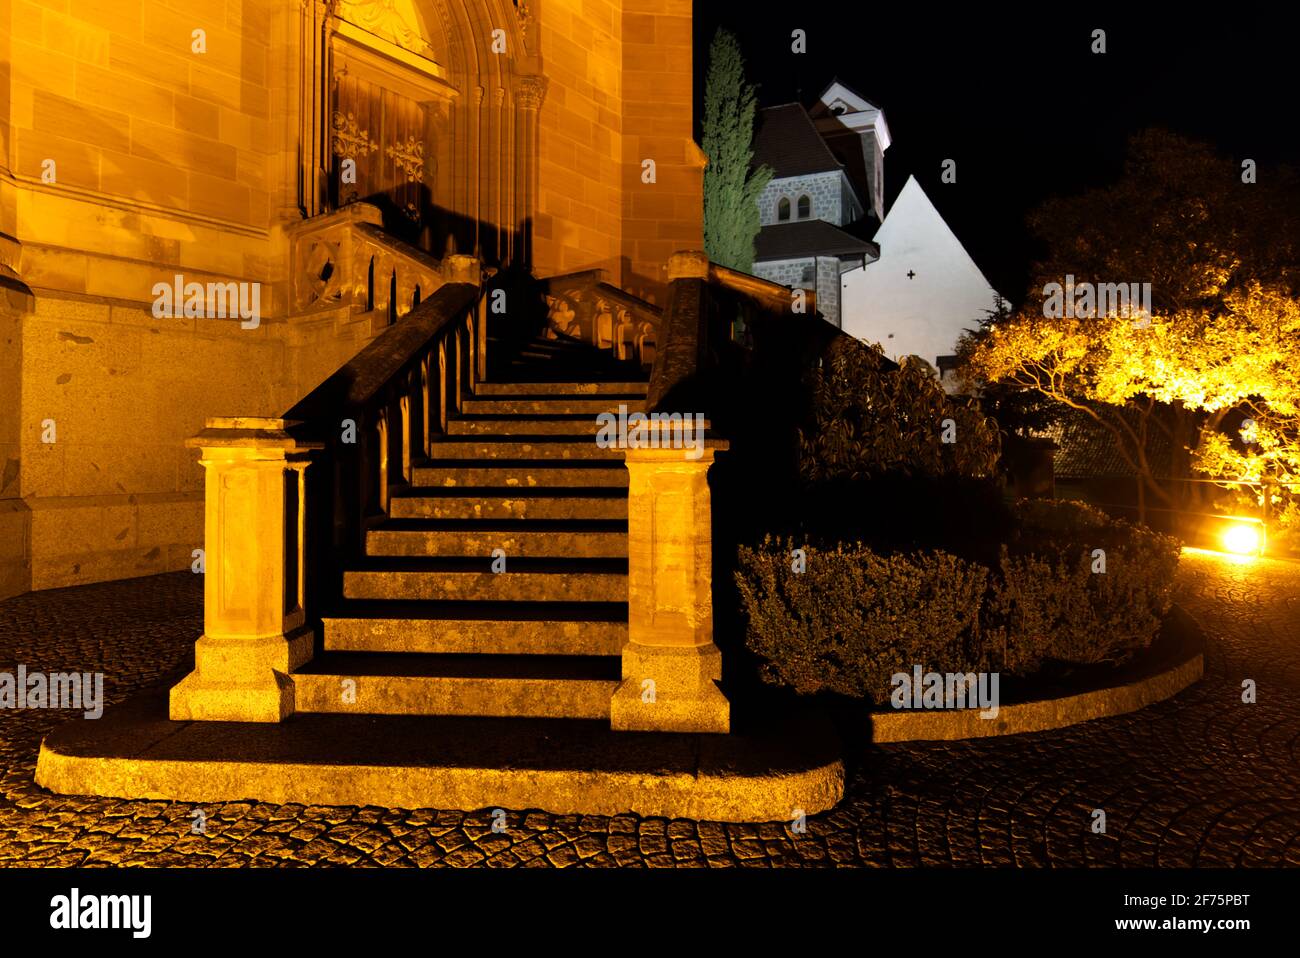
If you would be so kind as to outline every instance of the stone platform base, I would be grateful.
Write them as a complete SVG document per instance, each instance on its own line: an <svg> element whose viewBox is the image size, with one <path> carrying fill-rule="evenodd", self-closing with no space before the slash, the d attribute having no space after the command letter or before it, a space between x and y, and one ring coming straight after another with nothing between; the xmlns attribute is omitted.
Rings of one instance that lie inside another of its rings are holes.
<svg viewBox="0 0 1300 958"><path fill-rule="evenodd" d="M735 822L786 821L830 809L842 798L844 777L839 741L829 720L813 712L726 736L611 731L602 721L295 714L279 725L167 720L166 692L160 691L107 710L99 721L77 720L52 731L41 744L36 783L55 792L204 803L244 800L284 803L474 810L485 808L540 809L559 814L639 815Z"/></svg>

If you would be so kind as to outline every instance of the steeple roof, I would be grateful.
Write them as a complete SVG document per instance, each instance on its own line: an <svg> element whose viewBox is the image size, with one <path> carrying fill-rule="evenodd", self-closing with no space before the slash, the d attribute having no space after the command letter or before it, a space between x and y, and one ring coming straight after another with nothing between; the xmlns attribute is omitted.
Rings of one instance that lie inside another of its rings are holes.
<svg viewBox="0 0 1300 958"><path fill-rule="evenodd" d="M758 114L754 138L753 166L770 165L778 178L797 176L842 170L842 165L815 127L806 109L799 103L790 103L761 109Z"/></svg>

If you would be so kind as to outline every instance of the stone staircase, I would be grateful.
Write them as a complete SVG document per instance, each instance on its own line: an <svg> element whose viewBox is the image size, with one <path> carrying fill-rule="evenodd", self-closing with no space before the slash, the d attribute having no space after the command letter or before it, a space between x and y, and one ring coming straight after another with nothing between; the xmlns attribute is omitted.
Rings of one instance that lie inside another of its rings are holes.
<svg viewBox="0 0 1300 958"><path fill-rule="evenodd" d="M825 717L789 708L749 708L737 725L721 685L721 652L713 641L711 464L727 440L708 438L698 458L663 448L599 449L596 415L655 404L693 415L691 399L673 391L702 373L716 290L704 255L683 252L669 263L670 288L654 338L658 352L652 389L642 370L570 339L518 339L518 326L494 331L477 259L451 255L440 269L441 286L278 418L214 417L187 444L200 451L205 470L206 558L205 632L195 643L195 668L178 683L109 707L100 721L67 722L43 740L35 780L54 792L211 803L238 801L424 809L542 809L561 814L623 814L730 821L778 821L831 808L843 793L844 771L834 730ZM767 283L768 313L788 309L788 290ZM351 419L356 444L336 430ZM428 443L425 423L446 424ZM802 321L781 311L783 327ZM506 562L493 572L493 550Z"/></svg>
<svg viewBox="0 0 1300 958"><path fill-rule="evenodd" d="M441 435L433 436L431 457L413 465L413 483L393 490L387 515L366 529L364 557L343 571L343 601L323 619L323 649L293 675L297 713L609 719L611 699L620 682L620 651L628 635L628 480L620 449L600 449L595 443L599 412L644 411L647 383L629 379L639 371L573 341L534 339L516 347L494 381L480 383Z"/></svg>

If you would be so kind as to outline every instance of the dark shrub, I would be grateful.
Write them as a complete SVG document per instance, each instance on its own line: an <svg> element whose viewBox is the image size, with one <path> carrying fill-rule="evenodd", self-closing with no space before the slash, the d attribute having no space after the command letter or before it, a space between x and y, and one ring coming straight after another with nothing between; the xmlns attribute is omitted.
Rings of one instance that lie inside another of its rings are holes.
<svg viewBox="0 0 1300 958"><path fill-rule="evenodd" d="M987 569L946 554L881 555L860 544L820 548L768 537L757 549L742 548L736 578L748 624L748 647L760 657L762 677L771 684L789 686L801 693L824 691L887 701L891 675L920 664L928 668L965 671L978 668L973 631L977 628L980 603L986 588ZM793 550L798 547L806 553L806 572L793 572Z"/></svg>
<svg viewBox="0 0 1300 958"><path fill-rule="evenodd" d="M1179 550L1177 539L1112 518L1092 507L1072 501L1028 500L1017 503L1013 511L1021 523L1014 541L1003 548L1000 567L984 618L985 636L1005 671L1020 674L1036 672L1047 659L1080 664L1120 662L1150 644L1170 606Z"/></svg>
<svg viewBox="0 0 1300 958"><path fill-rule="evenodd" d="M1000 443L996 425L975 408L947 396L937 378L921 362L905 361L900 368L886 360L880 349L845 336L833 341L820 366L810 376L810 417L801 434L800 472L807 483L844 479L860 480L885 475L990 477L996 474Z"/></svg>
<svg viewBox="0 0 1300 958"><path fill-rule="evenodd" d="M999 572L943 551L884 554L859 543L822 547L768 536L758 548L741 548L736 580L747 625L747 647L760 658L762 679L806 694L825 691L886 702L892 675L920 665L927 671L956 672L991 670L1024 675L1039 671L1047 661L1080 664L1118 662L1150 644L1169 605L1178 558L1177 540L1109 517L1095 509L1074 502L1027 501L1013 507L1015 526L995 563ZM794 572L792 551L803 547L807 569ZM1100 569L1096 548L1104 551L1104 573Z"/></svg>

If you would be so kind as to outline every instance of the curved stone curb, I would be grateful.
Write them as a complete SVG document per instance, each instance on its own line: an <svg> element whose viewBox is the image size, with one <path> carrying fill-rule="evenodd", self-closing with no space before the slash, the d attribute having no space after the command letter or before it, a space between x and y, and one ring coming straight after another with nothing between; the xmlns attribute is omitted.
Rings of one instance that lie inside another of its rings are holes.
<svg viewBox="0 0 1300 958"><path fill-rule="evenodd" d="M618 733L599 723L564 720L480 720L355 716L297 716L281 724L167 721L164 701L155 694L109 709L99 721L72 721L50 732L40 746L36 783L56 793L209 803L250 800L287 804L476 810L484 808L539 809L556 814L635 815L729 822L788 821L800 812L811 815L833 808L843 796L844 772L839 740L827 716L811 714L789 722L773 722L748 734L714 735Z"/></svg>
<svg viewBox="0 0 1300 958"><path fill-rule="evenodd" d="M870 713L871 741L875 743L926 741L945 741L1045 731L1062 728L1090 720L1126 714L1172 697L1202 677L1204 669L1203 638L1199 628L1187 613L1175 606L1166 625L1181 632L1179 648L1150 663L1122 684L1055 698L1002 705L996 718L982 719L978 708L958 710L881 711Z"/></svg>

